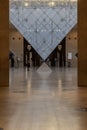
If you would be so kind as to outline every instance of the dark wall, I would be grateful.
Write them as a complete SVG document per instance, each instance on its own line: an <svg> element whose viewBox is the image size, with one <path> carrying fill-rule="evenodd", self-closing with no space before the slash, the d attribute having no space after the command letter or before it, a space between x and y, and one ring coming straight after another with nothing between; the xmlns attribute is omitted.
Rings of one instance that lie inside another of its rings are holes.
<svg viewBox="0 0 87 130"><path fill-rule="evenodd" d="M47 62L49 58L50 64L52 66L65 67L66 65L66 40L65 37L59 45L60 46L61 44L61 49L58 48L58 45L55 49L50 55L47 59Z"/></svg>
<svg viewBox="0 0 87 130"><path fill-rule="evenodd" d="M35 66L40 66L42 64L40 62L41 58L38 54L31 45L31 50L28 50L27 46L30 44L25 40L27 39L24 39L24 66L27 66L27 64L29 60L30 51L32 54L32 60L31 58L32 62L32 65Z"/></svg>
<svg viewBox="0 0 87 130"><path fill-rule="evenodd" d="M66 43L65 45L66 42L65 37L60 44L58 44L62 46L61 51L59 48L58 50L58 45L55 49L46 60L46 63L49 59L50 65L51 66L55 66L62 67L66 66ZM41 58L38 54L34 49L32 46L30 52L29 51L27 48L27 47L29 44L26 40L25 38L24 40L24 66L27 66L27 62L29 59L29 55L31 51L32 53L32 65L35 66L40 66L43 60Z"/></svg>

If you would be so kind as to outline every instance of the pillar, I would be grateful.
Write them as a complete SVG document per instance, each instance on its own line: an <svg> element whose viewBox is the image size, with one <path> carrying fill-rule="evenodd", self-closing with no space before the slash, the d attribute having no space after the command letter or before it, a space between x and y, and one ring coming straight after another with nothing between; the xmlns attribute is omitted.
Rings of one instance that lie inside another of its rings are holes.
<svg viewBox="0 0 87 130"><path fill-rule="evenodd" d="M87 0L78 0L78 85L81 86L86 86L87 88Z"/></svg>
<svg viewBox="0 0 87 130"><path fill-rule="evenodd" d="M0 0L0 87L7 86L9 86L9 0L4 0L6 1Z"/></svg>

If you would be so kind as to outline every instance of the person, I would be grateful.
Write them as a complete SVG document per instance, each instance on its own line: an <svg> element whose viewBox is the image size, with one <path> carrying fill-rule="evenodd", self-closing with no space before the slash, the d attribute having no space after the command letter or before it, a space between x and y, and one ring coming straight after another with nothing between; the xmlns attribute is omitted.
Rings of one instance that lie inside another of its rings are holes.
<svg viewBox="0 0 87 130"><path fill-rule="evenodd" d="M27 65L27 69L29 72L30 64L29 60L28 59Z"/></svg>
<svg viewBox="0 0 87 130"><path fill-rule="evenodd" d="M14 54L11 50L9 53L9 58L11 61L11 67L14 67L14 62L15 64L14 58Z"/></svg>
<svg viewBox="0 0 87 130"><path fill-rule="evenodd" d="M78 57L78 53L76 53L75 56Z"/></svg>
<svg viewBox="0 0 87 130"><path fill-rule="evenodd" d="M14 57L15 56L12 56L11 59L11 67L14 67L14 62L15 64Z"/></svg>

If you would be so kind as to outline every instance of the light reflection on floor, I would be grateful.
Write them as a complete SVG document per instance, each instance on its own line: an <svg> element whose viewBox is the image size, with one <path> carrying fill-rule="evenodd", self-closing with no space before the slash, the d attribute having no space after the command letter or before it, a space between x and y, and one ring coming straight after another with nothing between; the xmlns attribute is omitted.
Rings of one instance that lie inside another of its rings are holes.
<svg viewBox="0 0 87 130"><path fill-rule="evenodd" d="M79 109L83 107L87 108L87 88L78 88L77 83L77 69L75 68L59 68L61 69L56 68L52 68L52 72L47 76L46 77L40 74L35 70L37 69L31 68L28 72L26 68L13 68L15 69L10 69L10 87L8 88L0 88L0 127L5 129L3 130L86 130L87 128L87 112L85 111L79 111Z"/></svg>

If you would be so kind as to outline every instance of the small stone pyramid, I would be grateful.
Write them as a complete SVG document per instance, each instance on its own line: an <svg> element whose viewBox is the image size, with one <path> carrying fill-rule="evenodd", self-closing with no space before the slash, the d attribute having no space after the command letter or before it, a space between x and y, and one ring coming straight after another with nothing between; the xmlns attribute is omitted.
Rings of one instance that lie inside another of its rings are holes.
<svg viewBox="0 0 87 130"><path fill-rule="evenodd" d="M44 62L39 68L37 71L39 73L51 73L52 71L46 63Z"/></svg>

